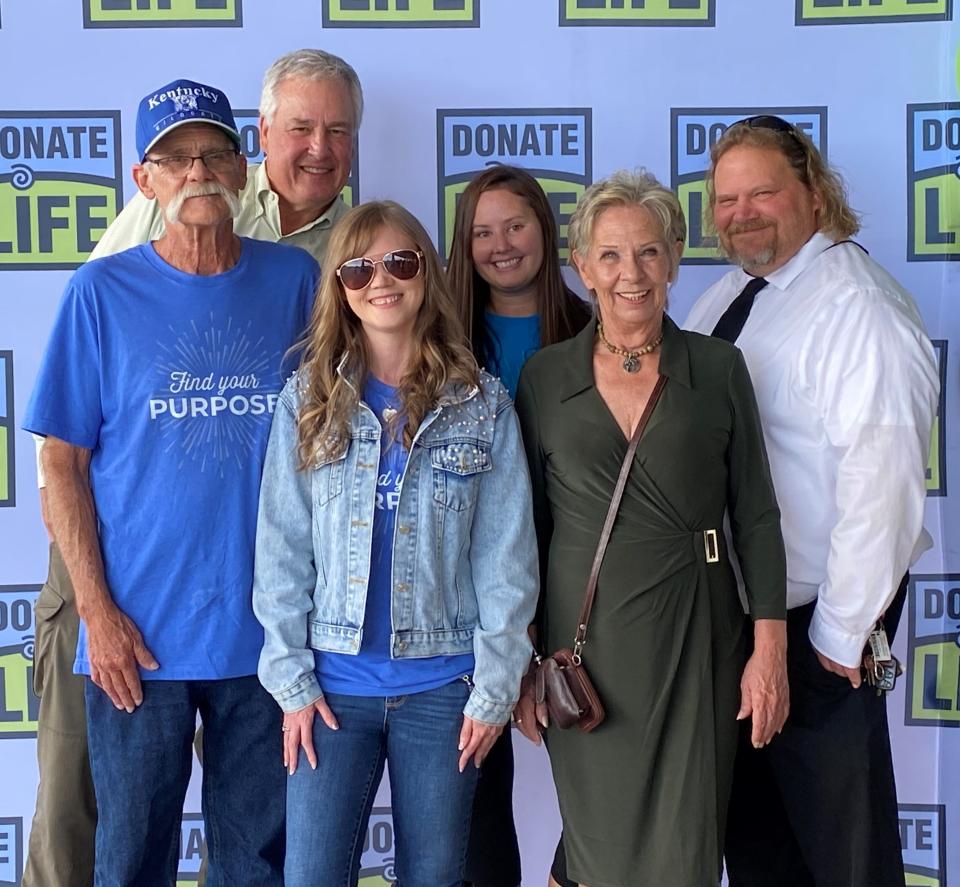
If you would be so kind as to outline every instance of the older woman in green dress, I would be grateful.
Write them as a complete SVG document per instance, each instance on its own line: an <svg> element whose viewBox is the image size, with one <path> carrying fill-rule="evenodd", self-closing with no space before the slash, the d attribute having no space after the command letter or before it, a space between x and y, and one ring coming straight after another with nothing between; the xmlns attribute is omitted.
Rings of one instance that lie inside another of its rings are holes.
<svg viewBox="0 0 960 887"><path fill-rule="evenodd" d="M607 720L592 733L548 728L547 740L560 804L569 879L588 887L702 887L719 884L723 836L738 726L747 717L755 745L767 743L782 726L787 714L784 548L751 381L739 350L726 342L680 330L666 313L668 287L677 274L686 227L677 197L648 174L620 172L588 188L571 220L568 232L575 265L595 302L598 316L577 337L541 350L525 365L516 399L533 481L542 581L538 636L541 653L571 645L597 541L627 444L660 374L668 379L640 442L600 575L583 661L606 708ZM753 653L748 659L742 607L722 528L727 514L753 624ZM522 730L535 739L532 699L526 697L516 713Z"/></svg>

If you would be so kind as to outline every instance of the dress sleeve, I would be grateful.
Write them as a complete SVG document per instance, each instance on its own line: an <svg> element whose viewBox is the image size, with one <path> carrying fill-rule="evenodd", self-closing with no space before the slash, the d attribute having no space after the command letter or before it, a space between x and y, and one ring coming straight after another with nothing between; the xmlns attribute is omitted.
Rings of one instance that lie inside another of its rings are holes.
<svg viewBox="0 0 960 887"><path fill-rule="evenodd" d="M777 504L752 383L742 354L738 350L729 375L728 388L732 418L732 428L728 454L728 503L733 540L743 576L750 614L753 619L784 619L786 615L786 559L780 524L780 512Z"/></svg>

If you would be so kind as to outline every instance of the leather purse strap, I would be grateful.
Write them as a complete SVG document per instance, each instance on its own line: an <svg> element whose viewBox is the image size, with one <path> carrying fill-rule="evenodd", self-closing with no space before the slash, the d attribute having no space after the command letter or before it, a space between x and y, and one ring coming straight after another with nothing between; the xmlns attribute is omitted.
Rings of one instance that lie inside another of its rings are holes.
<svg viewBox="0 0 960 887"><path fill-rule="evenodd" d="M610 503L590 572L574 642L573 654L575 663L580 665L580 652L584 643L594 600L600 571L605 553L612 531L639 442L668 378L661 374L658 379L630 440Z"/></svg>

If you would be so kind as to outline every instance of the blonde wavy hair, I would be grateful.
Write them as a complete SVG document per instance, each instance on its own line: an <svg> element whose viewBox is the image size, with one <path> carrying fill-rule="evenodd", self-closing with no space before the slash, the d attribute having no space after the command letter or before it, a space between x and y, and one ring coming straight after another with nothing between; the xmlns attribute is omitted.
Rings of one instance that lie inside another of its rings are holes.
<svg viewBox="0 0 960 887"><path fill-rule="evenodd" d="M847 239L860 230L860 218L848 203L846 187L841 175L829 166L807 134L793 125L789 130L777 130L738 122L730 127L712 147L710 167L707 176L707 188L710 208L716 203L713 174L719 161L726 152L739 145L774 149L783 154L800 182L819 196L822 204L817 213L818 230L837 240ZM710 232L715 233L711 212L708 216Z"/></svg>
<svg viewBox="0 0 960 887"><path fill-rule="evenodd" d="M359 406L360 395L368 367L368 346L361 322L350 308L336 271L347 260L364 255L382 229L388 227L408 238L423 255L421 267L425 296L412 333L415 341L413 359L399 386L400 414L388 423L388 429L404 419L403 442L408 450L425 415L435 408L445 388L451 385L471 388L479 385L478 367L467 342L435 248L425 229L409 211L393 201L368 202L350 210L335 226L326 253L321 280L305 340L300 366L301 402L298 424L298 451L301 469L306 469L321 459L338 458L348 446L350 419Z"/></svg>
<svg viewBox="0 0 960 887"><path fill-rule="evenodd" d="M571 251L571 262L574 254L581 259L587 257L593 238L593 228L604 211L613 207L641 207L647 210L659 228L662 240L667 247L671 265L669 281L674 282L679 266L680 256L674 245L685 240L687 228L682 208L674 192L662 185L653 174L643 168L632 170L623 169L614 172L606 178L596 181L585 190L568 222L568 241Z"/></svg>

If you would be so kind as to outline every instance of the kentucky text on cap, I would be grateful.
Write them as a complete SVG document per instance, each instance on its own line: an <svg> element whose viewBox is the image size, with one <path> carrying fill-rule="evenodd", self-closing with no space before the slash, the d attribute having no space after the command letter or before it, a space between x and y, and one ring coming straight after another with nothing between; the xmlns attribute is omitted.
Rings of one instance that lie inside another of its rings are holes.
<svg viewBox="0 0 960 887"><path fill-rule="evenodd" d="M199 122L216 125L229 135L239 148L241 141L229 101L222 91L200 83L182 79L174 81L147 95L140 103L137 114L136 133L137 152L141 161L145 159L147 153L162 136L180 125Z"/></svg>

